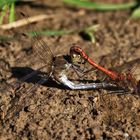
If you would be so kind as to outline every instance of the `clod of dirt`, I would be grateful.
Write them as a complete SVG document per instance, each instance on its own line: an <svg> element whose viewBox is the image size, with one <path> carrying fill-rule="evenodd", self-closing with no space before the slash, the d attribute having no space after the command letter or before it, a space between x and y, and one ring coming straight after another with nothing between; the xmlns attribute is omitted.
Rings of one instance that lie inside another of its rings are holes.
<svg viewBox="0 0 140 140"><path fill-rule="evenodd" d="M0 82L5 79L5 80L9 78L10 78L11 74L11 69L9 63L4 60L5 59L0 59Z"/></svg>

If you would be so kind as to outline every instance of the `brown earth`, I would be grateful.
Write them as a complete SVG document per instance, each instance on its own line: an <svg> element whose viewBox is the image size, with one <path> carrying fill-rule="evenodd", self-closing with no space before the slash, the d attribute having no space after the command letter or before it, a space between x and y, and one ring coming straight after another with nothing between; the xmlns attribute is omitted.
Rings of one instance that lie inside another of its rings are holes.
<svg viewBox="0 0 140 140"><path fill-rule="evenodd" d="M80 139L128 139L133 140L140 139L140 97L137 95L124 93L120 94L114 93L110 94L109 91L101 90L84 90L72 91L58 85L50 80L42 85L38 85L35 91L29 92L26 89L36 84L39 77L34 77L32 80L22 83L18 89L11 91L9 83L16 81L28 73L32 71L32 68L37 68L40 64L38 59L32 54L33 50L33 45L30 39L20 34L29 29L28 26L8 31L2 31L1 34L7 35L11 34L16 39L0 42L0 82L2 88L5 88L4 92L0 93L0 140L23 139L23 140L30 139L74 139L72 140ZM140 50L140 20L130 19L130 11L98 12L90 10L80 9L65 5L58 1L53 2L49 0L46 2L37 2L30 5L26 3L17 5L17 12L21 11L31 16L43 13L55 16L36 24L37 28L62 29L74 29L86 27L97 24L101 25L100 26L99 30L95 33L96 43L94 44L83 38L77 33L66 35L59 37L46 37L47 42L54 54L68 54L71 44L76 43L88 53L95 60L99 62L102 56L107 55L110 59L105 65L105 67L111 67L110 62L114 57L117 61L117 64L120 65L126 62L139 58ZM88 78L93 77L90 72L86 77ZM136 78L140 79L139 74Z"/></svg>

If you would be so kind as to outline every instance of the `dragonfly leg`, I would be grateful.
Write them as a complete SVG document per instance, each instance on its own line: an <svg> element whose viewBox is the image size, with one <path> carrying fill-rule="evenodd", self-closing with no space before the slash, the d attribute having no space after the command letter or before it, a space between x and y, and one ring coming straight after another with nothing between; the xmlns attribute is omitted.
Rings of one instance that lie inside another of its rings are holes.
<svg viewBox="0 0 140 140"><path fill-rule="evenodd" d="M110 94L117 93L124 94L122 93L126 93L128 92L122 89L119 90L118 88L117 90L113 90L109 92Z"/></svg>
<svg viewBox="0 0 140 140"><path fill-rule="evenodd" d="M80 69L80 68L76 66L72 66L71 68L72 68L77 75L77 76L81 78L82 77L83 77L88 73L92 71L97 71L93 68L89 69L85 71Z"/></svg>
<svg viewBox="0 0 140 140"><path fill-rule="evenodd" d="M84 89L82 90L89 89L101 89L116 88L117 86L115 84L107 83L106 82L94 83L83 84L83 83L76 84L69 80L68 79L66 75L64 74L62 74L60 78L60 82L65 86L73 90L78 90L82 89L80 90Z"/></svg>

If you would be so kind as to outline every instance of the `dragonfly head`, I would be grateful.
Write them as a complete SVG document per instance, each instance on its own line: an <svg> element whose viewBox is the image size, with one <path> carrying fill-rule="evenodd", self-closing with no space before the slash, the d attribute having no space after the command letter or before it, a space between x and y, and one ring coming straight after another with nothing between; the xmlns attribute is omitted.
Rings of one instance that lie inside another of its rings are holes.
<svg viewBox="0 0 140 140"><path fill-rule="evenodd" d="M70 52L71 62L73 65L77 65L77 66L85 63L85 59L83 58L79 49L82 49L78 46L74 45L70 48Z"/></svg>

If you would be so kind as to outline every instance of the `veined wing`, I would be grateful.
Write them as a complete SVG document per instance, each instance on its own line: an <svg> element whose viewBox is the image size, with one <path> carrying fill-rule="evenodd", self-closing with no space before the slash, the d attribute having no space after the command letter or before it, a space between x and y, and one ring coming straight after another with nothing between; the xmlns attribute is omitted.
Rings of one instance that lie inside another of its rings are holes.
<svg viewBox="0 0 140 140"><path fill-rule="evenodd" d="M121 64L123 65L114 66L116 67L107 68L113 71L115 71L119 73L123 73L128 72L132 73L136 79L136 80L140 80L140 58L136 58L138 59L135 59L131 61ZM97 71L97 79L102 81L106 79L108 76L102 72L101 71Z"/></svg>
<svg viewBox="0 0 140 140"><path fill-rule="evenodd" d="M45 71L47 75L44 76L46 77L48 76L49 78L52 68L53 57L54 57L50 49L47 44L46 40L40 39L37 34L36 30L37 30L34 26L34 28L30 25L29 24L30 30L31 28L34 35L34 37L32 39L35 45L33 47L34 52L35 56L34 57L37 57L40 61L39 63L41 64L40 68L30 73L24 77L20 79L18 80L20 81L15 82L9 85L11 85L11 86L9 86L10 89L11 87L12 86L12 88L16 88L20 86L21 83L27 80L35 75L41 70L43 70L44 73ZM28 23L30 19L31 18L29 18L23 14L21 13L24 17L27 22ZM33 59L35 58L31 58ZM48 79L47 77L46 79ZM9 90L8 88L7 90ZM2 90L3 92L3 89Z"/></svg>
<svg viewBox="0 0 140 140"><path fill-rule="evenodd" d="M39 58L42 63L48 67L49 73L51 70L51 68L53 60L54 57L52 52L51 51L51 50L47 44L47 41L43 39L40 39L40 37L38 37L37 30L37 28L32 26L29 24L30 29L31 29L34 36L32 39L33 39L34 44L33 48L35 52L36 53L38 58ZM29 23L30 23L30 19L25 14L21 13L22 16L25 17L26 21Z"/></svg>
<svg viewBox="0 0 140 140"><path fill-rule="evenodd" d="M124 72L128 72L128 71L132 73L138 81L139 79L140 81L140 58L136 58L138 59L135 59L131 61L125 63L120 66L115 67L112 69L120 73Z"/></svg>

